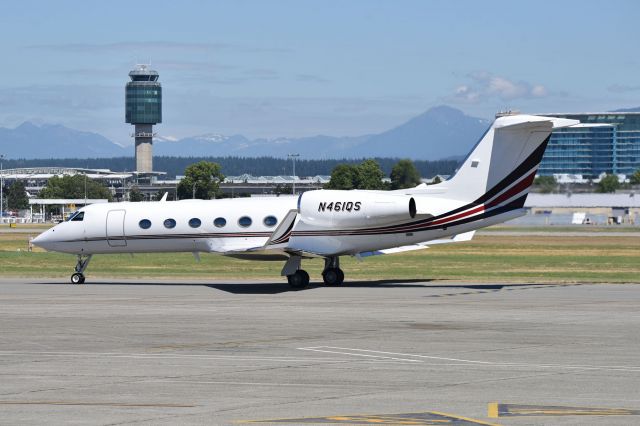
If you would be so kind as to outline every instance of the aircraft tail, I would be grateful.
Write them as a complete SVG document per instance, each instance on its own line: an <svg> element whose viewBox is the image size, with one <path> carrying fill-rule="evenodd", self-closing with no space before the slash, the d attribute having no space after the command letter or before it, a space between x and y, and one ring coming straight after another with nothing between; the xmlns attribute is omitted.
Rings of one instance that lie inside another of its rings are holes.
<svg viewBox="0 0 640 426"><path fill-rule="evenodd" d="M510 199L513 207L522 207L535 176L553 129L576 124L580 121L551 117L524 115L511 115L497 118L479 141L452 178L441 184L446 190L446 197L488 206L495 206Z"/></svg>

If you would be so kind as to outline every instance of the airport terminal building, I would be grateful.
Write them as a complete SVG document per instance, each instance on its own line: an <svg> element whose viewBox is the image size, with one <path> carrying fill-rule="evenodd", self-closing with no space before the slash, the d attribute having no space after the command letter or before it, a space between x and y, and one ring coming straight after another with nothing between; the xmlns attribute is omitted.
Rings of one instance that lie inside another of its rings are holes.
<svg viewBox="0 0 640 426"><path fill-rule="evenodd" d="M602 173L623 175L630 176L640 168L640 112L603 112L599 113L550 113L545 115L580 120L581 124L567 128L559 129L553 132L538 172L541 175L567 174L578 175L591 179L599 177Z"/></svg>

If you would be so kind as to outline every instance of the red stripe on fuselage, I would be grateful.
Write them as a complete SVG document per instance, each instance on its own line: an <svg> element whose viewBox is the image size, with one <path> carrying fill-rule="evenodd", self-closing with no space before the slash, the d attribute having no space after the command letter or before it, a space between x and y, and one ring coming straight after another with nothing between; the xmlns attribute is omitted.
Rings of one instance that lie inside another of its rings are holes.
<svg viewBox="0 0 640 426"><path fill-rule="evenodd" d="M517 184L507 191L489 203L488 202L487 207L492 207L508 199L521 192L530 186L535 178L536 170L534 170L530 175L523 179Z"/></svg>

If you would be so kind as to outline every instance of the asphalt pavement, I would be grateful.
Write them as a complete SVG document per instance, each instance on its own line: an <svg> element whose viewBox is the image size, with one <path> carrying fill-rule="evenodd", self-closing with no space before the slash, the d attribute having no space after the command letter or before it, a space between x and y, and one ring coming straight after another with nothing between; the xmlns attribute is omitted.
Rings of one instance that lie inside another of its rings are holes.
<svg viewBox="0 0 640 426"><path fill-rule="evenodd" d="M555 285L385 281L349 283L343 287L325 287L318 284L304 291L291 291L283 281L266 282L97 280L90 277L85 285L67 285L66 280L0 279L0 424L59 424L72 423L101 425L148 424L235 424L254 420L271 424L386 424L623 425L640 423L640 284Z"/></svg>

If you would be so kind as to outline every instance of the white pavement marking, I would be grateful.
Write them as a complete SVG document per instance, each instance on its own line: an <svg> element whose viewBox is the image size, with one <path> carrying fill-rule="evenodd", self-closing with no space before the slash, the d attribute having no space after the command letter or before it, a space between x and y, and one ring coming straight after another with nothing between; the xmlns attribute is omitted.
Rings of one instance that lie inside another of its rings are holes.
<svg viewBox="0 0 640 426"><path fill-rule="evenodd" d="M354 356L370 356L404 361L425 362L420 359L427 359L447 361L465 364L498 367L515 367L520 368L524 367L533 368L548 368L584 370L600 370L615 371L640 372L640 366L611 366L589 365L538 364L498 362L471 360L456 358L443 357L403 353L379 351L355 348L350 348L326 346L318 346L314 347L309 347L297 348L298 350L339 354ZM388 357L388 355L417 358L419 359L402 358ZM451 364L441 364L445 366Z"/></svg>
<svg viewBox="0 0 640 426"><path fill-rule="evenodd" d="M178 383L194 385L203 384L205 385L210 384L233 385L248 386L265 386L269 387L273 386L288 387L303 387L307 389L311 387L336 388L355 388L380 389L380 385L362 385L335 383L331 384L321 383L293 383L271 382L250 382L228 381L217 381L195 380L172 380L168 379L166 380L163 379L159 380L144 380L145 383Z"/></svg>
<svg viewBox="0 0 640 426"><path fill-rule="evenodd" d="M345 352L341 351L325 350L319 348L335 349L339 349L350 350L347 348L337 348L325 346L318 346L320 347L297 348L298 350L319 352L326 353L338 354L354 356L363 357L369 357L379 359L388 359L396 361L415 362L421 363L424 362L420 360L401 358L384 356L382 355L375 355L355 353ZM367 352L378 352L376 351L369 351L361 350ZM354 351L358 351L358 349L353 349ZM383 353L382 351L378 353Z"/></svg>
<svg viewBox="0 0 640 426"><path fill-rule="evenodd" d="M82 358L145 359L172 360L176 359L236 361L260 361L283 362L306 363L310 362L329 363L346 363L355 361L351 358L286 357L253 356L237 355L183 354L160 353L156 354L134 353L104 352L78 352L16 351L0 351L0 358L5 357L23 357L27 356L40 357L75 357ZM391 362L386 359L393 360L389 357L385 357L371 356L377 359L358 360L362 362Z"/></svg>

